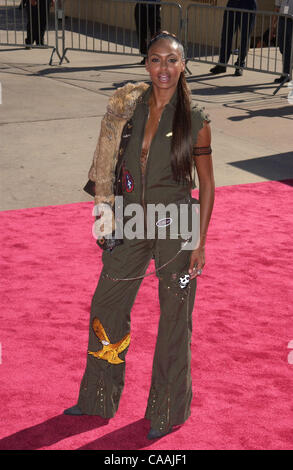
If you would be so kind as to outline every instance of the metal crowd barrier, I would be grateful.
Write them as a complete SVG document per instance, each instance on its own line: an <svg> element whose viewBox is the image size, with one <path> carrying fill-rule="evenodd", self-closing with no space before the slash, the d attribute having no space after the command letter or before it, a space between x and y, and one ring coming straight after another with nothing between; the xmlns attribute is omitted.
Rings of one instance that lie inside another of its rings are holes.
<svg viewBox="0 0 293 470"><path fill-rule="evenodd" d="M68 60L65 53L71 50L105 53L110 54L139 55L144 56L146 51L146 45L153 34L161 29L171 31L182 40L182 5L170 2L159 3L154 1L116 0L61 0L63 15L63 29L65 33L63 37L63 54L60 64L64 59Z"/></svg>
<svg viewBox="0 0 293 470"><path fill-rule="evenodd" d="M272 12L228 8L203 4L192 4L187 7L185 22L185 47L188 60L203 62L210 64L218 64L228 67L241 66L248 70L280 75L283 71L283 59L280 48L285 52L291 49L289 76L292 77L293 53L293 43L292 30L293 16ZM229 46L232 35L231 56L229 52ZM291 30L291 38L287 37Z"/></svg>
<svg viewBox="0 0 293 470"><path fill-rule="evenodd" d="M154 33L159 30L167 30L175 34L184 43L187 60L233 67L238 66L250 70L273 74L282 74L284 57L290 64L288 76L292 78L293 52L293 44L292 31L293 17L279 13L227 8L205 3L189 4L183 17L181 4L169 2L122 0L55 0L55 7L50 9L50 0L37 0L37 5L33 6L36 0L0 0L0 45L39 48L52 48L51 63L56 52L62 64L63 60L69 61L66 54L69 50L140 56L146 56L146 45ZM27 7L22 5L27 1Z"/></svg>
<svg viewBox="0 0 293 470"><path fill-rule="evenodd" d="M51 6L51 0L38 0L37 2L33 0L0 0L0 46L11 46L30 49L35 48L41 48L45 49L52 48L51 61L55 51L61 60L61 56L58 49L58 43L57 39L58 31L58 0L57 0L53 9Z"/></svg>

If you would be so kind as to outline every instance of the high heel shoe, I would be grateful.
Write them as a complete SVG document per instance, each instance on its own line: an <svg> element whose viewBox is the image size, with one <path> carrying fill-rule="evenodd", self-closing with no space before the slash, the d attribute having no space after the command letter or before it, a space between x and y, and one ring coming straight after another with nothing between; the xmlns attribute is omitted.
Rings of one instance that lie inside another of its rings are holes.
<svg viewBox="0 0 293 470"><path fill-rule="evenodd" d="M69 408L65 410L64 410L63 414L75 416L79 416L84 415L78 406L79 405L74 405L74 406Z"/></svg>
<svg viewBox="0 0 293 470"><path fill-rule="evenodd" d="M152 428L150 430L147 436L148 439L155 439L160 438L172 432L173 428L173 426L171 426L167 431L163 432L156 430Z"/></svg>

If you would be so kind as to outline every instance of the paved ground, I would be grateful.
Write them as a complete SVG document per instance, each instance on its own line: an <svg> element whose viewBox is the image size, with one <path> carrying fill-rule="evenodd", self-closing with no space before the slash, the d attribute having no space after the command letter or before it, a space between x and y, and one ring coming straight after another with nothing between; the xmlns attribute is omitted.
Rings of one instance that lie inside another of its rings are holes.
<svg viewBox="0 0 293 470"><path fill-rule="evenodd" d="M51 50L30 50L2 47L0 51L0 81L2 85L2 104L0 108L1 173L0 210L7 210L93 200L81 189L87 180L87 174L98 137L100 121L105 111L108 97L116 87L130 81L148 80L144 67L138 65L138 57L68 51L70 63L59 66L56 57L52 66L48 66ZM243 77L234 77L232 68L225 75L213 76L209 73L209 65L189 62L188 66L192 73L188 78L194 100L206 108L212 120L213 151L216 185L220 186L279 179L293 178L293 106L287 102L288 88L284 87L276 96L271 95L275 88L272 75L246 71Z"/></svg>

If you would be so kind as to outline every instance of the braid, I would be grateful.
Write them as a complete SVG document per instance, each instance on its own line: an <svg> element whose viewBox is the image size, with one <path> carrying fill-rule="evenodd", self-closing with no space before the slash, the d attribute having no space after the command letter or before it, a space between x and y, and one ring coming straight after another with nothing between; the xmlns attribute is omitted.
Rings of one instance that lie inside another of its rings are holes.
<svg viewBox="0 0 293 470"><path fill-rule="evenodd" d="M177 182L192 182L191 163L192 150L191 121L190 94L184 73L182 72L179 79L177 87L177 102L173 122L173 132L171 148L171 164L174 180Z"/></svg>

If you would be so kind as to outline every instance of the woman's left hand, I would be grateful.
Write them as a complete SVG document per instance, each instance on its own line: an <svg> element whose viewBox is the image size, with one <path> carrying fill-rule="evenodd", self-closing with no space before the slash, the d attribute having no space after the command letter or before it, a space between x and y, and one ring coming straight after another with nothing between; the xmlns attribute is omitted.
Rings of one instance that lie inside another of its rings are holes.
<svg viewBox="0 0 293 470"><path fill-rule="evenodd" d="M205 247L203 246L199 246L198 248L192 251L190 259L189 271L190 279L194 279L196 277L201 274L201 271L205 265Z"/></svg>

